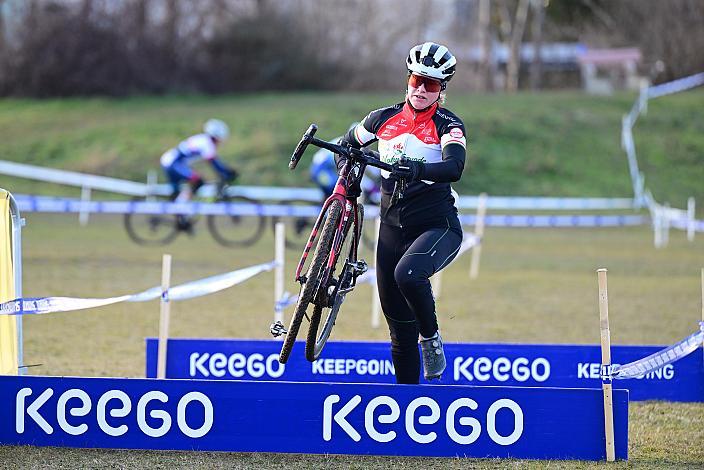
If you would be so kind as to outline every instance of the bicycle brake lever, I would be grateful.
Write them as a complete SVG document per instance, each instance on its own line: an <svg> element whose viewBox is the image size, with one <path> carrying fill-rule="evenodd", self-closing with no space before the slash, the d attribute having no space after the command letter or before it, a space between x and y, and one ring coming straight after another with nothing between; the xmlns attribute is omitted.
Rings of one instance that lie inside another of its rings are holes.
<svg viewBox="0 0 704 470"><path fill-rule="evenodd" d="M391 201L391 205L395 204L401 199L403 199L406 187L406 183L404 179L400 179L395 182L392 196Z"/></svg>

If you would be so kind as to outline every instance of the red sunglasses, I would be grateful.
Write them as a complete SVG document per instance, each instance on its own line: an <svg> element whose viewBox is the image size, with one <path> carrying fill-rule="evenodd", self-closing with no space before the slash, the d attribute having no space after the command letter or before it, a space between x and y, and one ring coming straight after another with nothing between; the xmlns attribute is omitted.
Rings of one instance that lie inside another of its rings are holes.
<svg viewBox="0 0 704 470"><path fill-rule="evenodd" d="M408 84L414 88L418 88L422 85L424 85L426 91L431 92L437 92L441 91L442 87L442 83L440 81L430 78L414 74L411 74L409 77Z"/></svg>

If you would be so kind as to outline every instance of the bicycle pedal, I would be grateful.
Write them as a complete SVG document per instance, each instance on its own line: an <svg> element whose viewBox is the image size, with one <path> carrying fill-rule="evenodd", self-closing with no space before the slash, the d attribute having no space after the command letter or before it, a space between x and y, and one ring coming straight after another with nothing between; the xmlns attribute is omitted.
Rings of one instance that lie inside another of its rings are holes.
<svg viewBox="0 0 704 470"><path fill-rule="evenodd" d="M358 276L367 272L368 268L368 264L363 260L358 260L357 262L351 263L350 263L354 272L354 276Z"/></svg>
<svg viewBox="0 0 704 470"><path fill-rule="evenodd" d="M282 322L277 320L276 322L271 324L270 327L270 332L274 338L277 338L288 333L288 332Z"/></svg>

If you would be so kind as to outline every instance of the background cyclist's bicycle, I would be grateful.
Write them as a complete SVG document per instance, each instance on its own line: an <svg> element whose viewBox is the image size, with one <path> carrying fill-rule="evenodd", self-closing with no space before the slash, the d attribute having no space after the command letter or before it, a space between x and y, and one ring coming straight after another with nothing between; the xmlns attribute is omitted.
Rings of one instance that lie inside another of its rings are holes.
<svg viewBox="0 0 704 470"><path fill-rule="evenodd" d="M135 212L125 214L124 225L130 238L137 243L143 245L164 245L170 243L181 233L193 234L200 215L170 214L151 214ZM213 238L221 245L227 247L240 247L252 245L260 238L265 228L266 220L263 216L227 215L206 215L206 220L208 229ZM225 183L219 183L215 192L215 197L209 202L240 203L261 206L261 202L241 196L229 196L229 186ZM146 198L136 198L135 201L171 201L166 197L150 196Z"/></svg>

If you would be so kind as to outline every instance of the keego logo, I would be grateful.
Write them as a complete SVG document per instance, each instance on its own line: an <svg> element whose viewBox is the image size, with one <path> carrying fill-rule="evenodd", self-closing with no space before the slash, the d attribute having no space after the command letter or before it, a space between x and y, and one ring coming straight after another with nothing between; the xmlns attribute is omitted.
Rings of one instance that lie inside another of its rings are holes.
<svg viewBox="0 0 704 470"><path fill-rule="evenodd" d="M458 381L465 380L471 382L476 381L485 382L491 380L503 382L511 379L520 382L524 382L531 379L537 382L543 382L550 377L550 363L547 359L540 357L531 361L524 357L519 357L512 360L505 357L498 357L493 360L487 357L456 357L453 363L453 380Z"/></svg>
<svg viewBox="0 0 704 470"><path fill-rule="evenodd" d="M407 436L417 443L426 444L433 442L438 438L438 433L445 433L453 441L462 445L473 444L482 434L482 424L477 418L465 416L465 412L457 419L458 412L464 408L474 411L478 409L478 403L470 398L459 398L450 403L446 410L442 410L439 404L430 397L419 397L411 401L403 411L395 399L389 396L378 396L368 401L364 409L364 431L373 440L384 443L393 441L397 436L397 431L387 429L385 433L382 425L390 425L403 418L404 425L403 429ZM524 414L519 404L512 400L504 398L491 403L485 415L486 431L490 439L497 444L505 446L515 443L523 435L524 423ZM333 406L341 401L340 395L329 395L323 402L323 440L328 441L333 440L333 426L337 425L344 433L356 442L361 440L360 429L355 429L346 417L363 402L361 395L355 395L342 406ZM496 416L499 411L504 409L513 414L513 430L504 436L496 430ZM376 411L380 407L388 413L384 414Z"/></svg>
<svg viewBox="0 0 704 470"><path fill-rule="evenodd" d="M214 377L224 377L227 373L231 377L240 378L246 375L253 378L260 378L266 375L272 378L277 378L284 374L285 369L285 365L278 362L279 354L272 354L266 357L259 353L255 353L248 356L240 353L235 353L228 356L222 353L201 353L195 352L190 354L189 361L189 373L191 377L208 377L212 375Z"/></svg>
<svg viewBox="0 0 704 470"><path fill-rule="evenodd" d="M54 394L53 389L47 388L33 400L33 389L23 388L16 394L16 433L24 434L27 418L31 419L47 434L53 434L55 429L46 418L52 418L61 430L70 435L80 435L86 433L89 428L88 422L97 422L98 427L107 435L117 437L129 432L129 427L125 423L115 426L116 420L111 420L111 425L106 419L107 414L112 418L126 418L133 412L132 399L122 390L109 390L100 396L95 407L95 419L87 419L79 424L72 424L67 421L67 413L76 418L88 416L93 410L93 403L88 393L80 389L68 389L58 397L55 409L43 407ZM178 400L176 421L178 429L187 437L198 438L205 436L212 428L214 411L211 400L204 393L192 391L185 394ZM162 437L172 428L173 417L164 409L153 409L148 413L152 423L160 423L157 428L146 422L147 407L152 400L167 404L170 397L160 391L149 391L140 397L136 406L136 419L139 430L149 437ZM189 406L202 406L204 413L203 423L188 423L186 417L186 412ZM69 399L73 403L80 402L80 405L69 406Z"/></svg>

